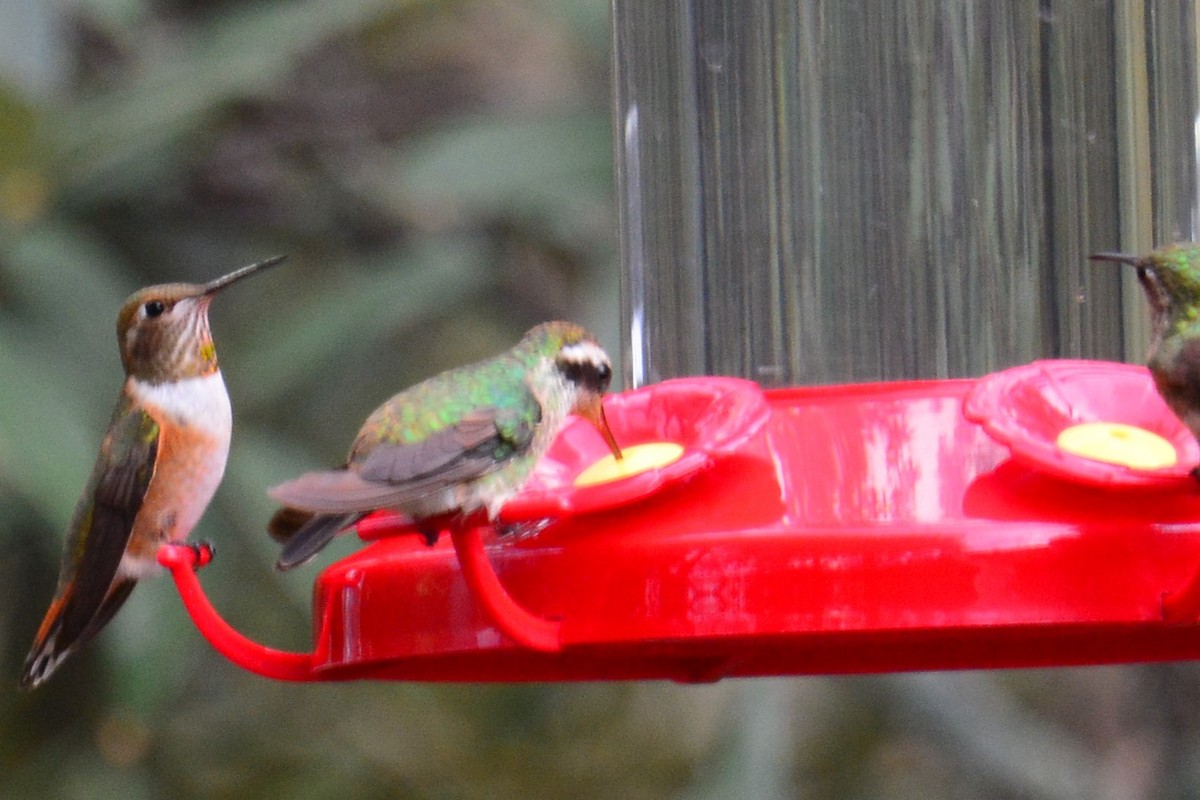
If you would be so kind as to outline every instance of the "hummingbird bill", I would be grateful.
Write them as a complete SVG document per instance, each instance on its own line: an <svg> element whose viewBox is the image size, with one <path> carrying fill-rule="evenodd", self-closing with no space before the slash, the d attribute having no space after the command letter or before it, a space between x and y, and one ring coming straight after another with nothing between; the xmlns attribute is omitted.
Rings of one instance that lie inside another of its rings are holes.
<svg viewBox="0 0 1200 800"><path fill-rule="evenodd" d="M143 288L127 298L117 317L117 335L125 380L94 466L70 523L56 590L25 662L19 686L30 690L45 681L66 658L96 635L115 615L140 579L156 571L159 545L186 540L212 498L224 472L230 442L232 418L230 400L219 369L208 318L209 304L223 288L284 261L281 255L242 268L205 284L173 283Z"/></svg>
<svg viewBox="0 0 1200 800"><path fill-rule="evenodd" d="M605 418L602 400L612 380L612 362L593 336L583 328L570 322L547 322L532 328L513 348L493 358L445 372L398 393L374 411L360 429L343 468L309 473L268 490L269 497L282 505L267 527L273 538L284 543L276 568L286 571L311 559L339 532L376 509L393 509L408 516L432 544L439 532L421 523L456 514L466 516L482 509L493 520L502 506L520 490L571 413L591 421L617 459L622 454Z"/></svg>
<svg viewBox="0 0 1200 800"><path fill-rule="evenodd" d="M1118 263L1133 267L1151 308L1152 335L1147 364L1158 391L1170 409L1200 442L1200 243L1184 242L1161 247L1144 256L1119 253L1099 253L1089 256L1092 260ZM1200 466L1192 470L1192 475L1200 479Z"/></svg>

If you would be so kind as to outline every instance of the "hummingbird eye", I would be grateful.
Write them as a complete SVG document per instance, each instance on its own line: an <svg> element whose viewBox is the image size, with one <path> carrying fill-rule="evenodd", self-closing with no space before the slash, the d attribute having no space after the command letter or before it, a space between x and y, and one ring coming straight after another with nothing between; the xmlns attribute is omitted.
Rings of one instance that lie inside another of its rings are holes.
<svg viewBox="0 0 1200 800"><path fill-rule="evenodd" d="M568 361L559 361L558 366L564 377L571 383L602 393L607 390L612 378L611 366L604 362L599 363Z"/></svg>
<svg viewBox="0 0 1200 800"><path fill-rule="evenodd" d="M155 318L161 315L166 309L166 305L161 301L157 300L153 300L145 303L143 307L146 317L151 318Z"/></svg>

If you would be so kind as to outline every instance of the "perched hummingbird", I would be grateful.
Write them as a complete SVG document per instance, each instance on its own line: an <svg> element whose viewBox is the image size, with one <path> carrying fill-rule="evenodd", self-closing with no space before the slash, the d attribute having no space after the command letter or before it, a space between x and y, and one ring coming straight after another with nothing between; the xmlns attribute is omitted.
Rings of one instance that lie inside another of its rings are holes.
<svg viewBox="0 0 1200 800"><path fill-rule="evenodd" d="M602 398L612 379L611 361L592 336L578 325L553 321L534 327L510 350L491 359L440 374L395 395L369 416L352 445L346 465L338 470L309 473L268 490L270 497L285 506L276 513L269 526L272 536L285 542L276 567L285 571L310 559L340 531L377 508L397 509L417 523L450 514L467 514L483 508L492 519L504 503L519 491L571 412L590 420L616 457L622 455L604 416ZM422 530L432 544L438 531Z"/></svg>
<svg viewBox="0 0 1200 800"><path fill-rule="evenodd" d="M1116 262L1133 266L1151 307L1153 332L1147 365L1159 392L1169 407L1200 441L1200 243L1186 242L1162 247L1145 256L1100 252L1089 257L1094 260ZM1192 473L1200 478L1200 467Z"/></svg>
<svg viewBox="0 0 1200 800"><path fill-rule="evenodd" d="M212 298L226 286L284 260L281 256L250 265L206 284L165 284L142 289L127 298L117 318L117 335L126 379L87 484L75 510L61 563L58 586L26 660L19 685L30 690L46 680L66 657L97 634L122 606L138 580L155 570L157 549L163 542L184 540L195 526L218 486L225 467L231 436L231 405L217 362L207 314Z"/></svg>

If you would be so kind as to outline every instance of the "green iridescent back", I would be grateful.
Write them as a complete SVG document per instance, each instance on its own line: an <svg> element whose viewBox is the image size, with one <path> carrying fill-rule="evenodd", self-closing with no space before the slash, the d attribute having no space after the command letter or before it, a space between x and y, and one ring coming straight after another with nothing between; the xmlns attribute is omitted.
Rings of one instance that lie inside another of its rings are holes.
<svg viewBox="0 0 1200 800"><path fill-rule="evenodd" d="M1172 313L1177 323L1182 317L1195 321L1200 302L1200 244L1189 242L1169 245L1153 252L1147 259L1148 265L1154 269L1170 301Z"/></svg>
<svg viewBox="0 0 1200 800"><path fill-rule="evenodd" d="M366 420L351 450L350 462L364 458L378 443L416 444L432 434L454 425L470 414L486 410L495 412L497 428L506 442L516 442L538 422L542 410L527 385L527 378L541 360L551 358L566 345L592 339L584 329L570 323L552 322L538 326L525 335L515 347L499 356L442 373L400 392L374 411ZM511 448L506 452L497 452L496 457L502 458L510 454Z"/></svg>

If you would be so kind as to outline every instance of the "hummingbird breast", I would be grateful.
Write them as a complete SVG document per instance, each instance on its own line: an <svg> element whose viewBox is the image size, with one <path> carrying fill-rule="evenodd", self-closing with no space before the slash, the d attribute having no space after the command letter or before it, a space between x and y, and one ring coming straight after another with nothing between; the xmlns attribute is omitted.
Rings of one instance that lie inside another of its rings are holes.
<svg viewBox="0 0 1200 800"><path fill-rule="evenodd" d="M165 541L181 541L190 534L215 492L224 472L230 443L232 413L226 389L219 371L202 376L157 384L146 384L131 377L126 387L134 399L161 427L154 472L134 524L129 545L119 570L123 576L136 577L155 569L158 546Z"/></svg>
<svg viewBox="0 0 1200 800"><path fill-rule="evenodd" d="M576 401L577 390L574 385L565 379L550 359L542 359L529 374L526 384L540 407L540 418L536 425L529 447L523 452L514 452L500 468L459 489L458 507L468 510L485 506L490 518L495 518L503 505L522 489L539 460L547 451L568 417Z"/></svg>

